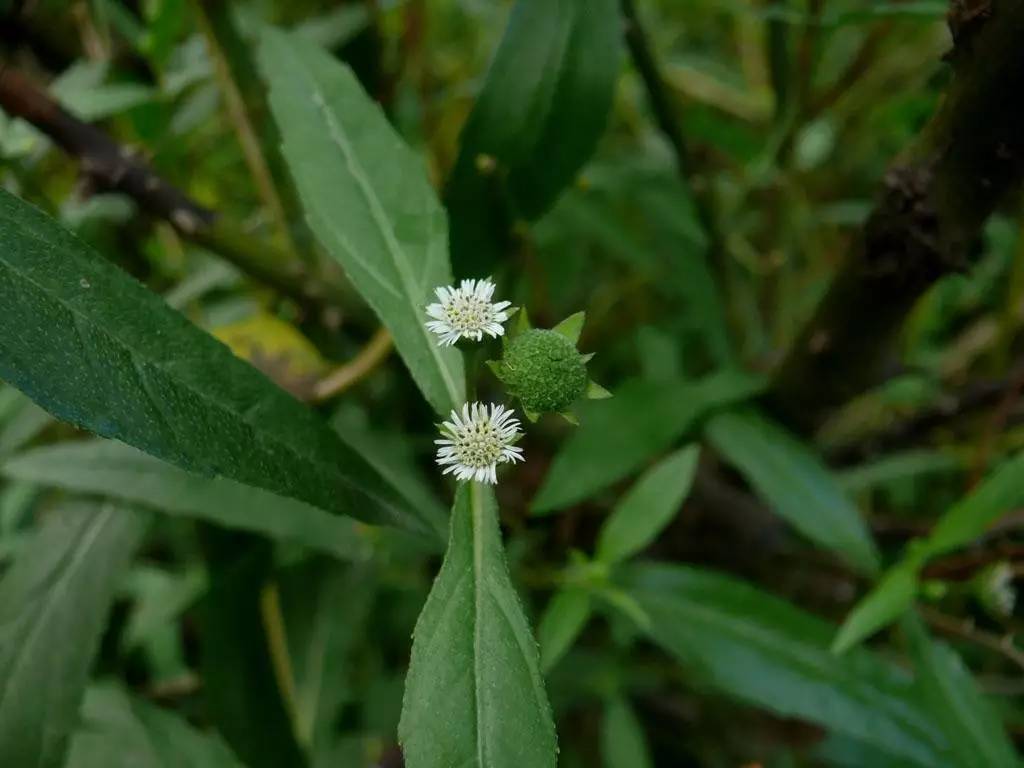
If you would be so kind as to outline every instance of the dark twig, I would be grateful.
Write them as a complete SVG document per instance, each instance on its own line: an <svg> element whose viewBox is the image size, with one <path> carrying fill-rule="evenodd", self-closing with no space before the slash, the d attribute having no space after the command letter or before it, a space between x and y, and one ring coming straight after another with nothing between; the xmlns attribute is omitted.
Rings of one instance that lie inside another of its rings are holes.
<svg viewBox="0 0 1024 768"><path fill-rule="evenodd" d="M870 387L897 331L918 298L939 278L967 266L982 226L994 209L1024 177L1024 103L1015 97L1024 89L1024 48L1019 44L1024 30L1024 0L1008 0L993 7L991 17L974 18L967 27L956 25L956 14L951 15L955 47L949 57L955 73L952 83L934 118L907 152L889 168L878 200L855 247L815 313L788 354L772 385L772 405L792 426L812 432L833 408Z"/></svg>
<svg viewBox="0 0 1024 768"><path fill-rule="evenodd" d="M345 296L339 271L325 267L315 272L301 261L233 227L215 212L201 205L158 175L138 153L114 141L104 131L73 116L21 73L8 66L0 66L0 106L9 114L26 120L49 137L66 152L80 160L82 172L95 188L127 194L150 215L170 222L181 235L208 248L236 266L248 275L305 306L319 310L322 320L333 326L340 320L337 308Z"/></svg>

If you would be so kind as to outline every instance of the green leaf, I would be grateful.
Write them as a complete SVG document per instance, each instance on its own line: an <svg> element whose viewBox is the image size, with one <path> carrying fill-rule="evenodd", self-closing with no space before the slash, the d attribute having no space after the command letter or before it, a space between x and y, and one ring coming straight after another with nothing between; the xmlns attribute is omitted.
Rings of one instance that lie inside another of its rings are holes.
<svg viewBox="0 0 1024 768"><path fill-rule="evenodd" d="M984 481L965 498L948 510L936 524L924 545L924 550L928 558L945 553L963 546L982 536L999 517L1024 505L1024 451L1004 463L987 477Z"/></svg>
<svg viewBox="0 0 1024 768"><path fill-rule="evenodd" d="M675 657L695 679L722 693L781 716L802 719L871 744L897 756L906 757L924 765L935 765L944 740L914 699L911 681L903 672L859 648L840 658L829 652L833 626L773 596L733 578L706 570L672 565L644 564L625 569L624 586L650 618L645 628L653 640Z"/></svg>
<svg viewBox="0 0 1024 768"><path fill-rule="evenodd" d="M299 37L267 28L261 40L259 59L270 88L270 105L282 135L284 155L298 189L312 230L329 254L343 266L350 279L390 331L398 351L423 394L438 413L445 414L465 403L463 362L457 349L439 347L435 336L427 330L425 309L436 287L453 283L448 256L446 215L429 184L423 162L402 141L379 108L363 90L353 73L329 54Z"/></svg>
<svg viewBox="0 0 1024 768"><path fill-rule="evenodd" d="M974 679L957 654L947 644L932 641L917 616L908 618L904 625L909 634L916 664L917 680L923 702L948 740L953 763L961 768L973 768L984 765L988 768L1013 768L1019 765L1015 750L1003 726L999 712L979 691Z"/></svg>
<svg viewBox="0 0 1024 768"><path fill-rule="evenodd" d="M768 502L776 512L812 541L838 552L861 571L870 573L878 570L879 560L877 550L858 509L843 492L827 468L813 452L776 424L751 411L744 410L718 414L708 421L704 433L717 451L743 474L760 496Z"/></svg>
<svg viewBox="0 0 1024 768"><path fill-rule="evenodd" d="M547 211L593 153L605 128L621 64L621 21L615 0L518 0L512 11L501 43L489 69L484 86L460 138L460 152L448 186L446 200L452 219L453 252L459 274L487 274L495 260L495 236L506 224L495 211L494 173L501 171L518 211L532 220ZM481 156L491 159L489 163L479 163Z"/></svg>
<svg viewBox="0 0 1024 768"><path fill-rule="evenodd" d="M585 312L577 312L558 323L552 330L562 335L575 344L579 339L585 323Z"/></svg>
<svg viewBox="0 0 1024 768"><path fill-rule="evenodd" d="M915 563L907 561L889 570L868 595L859 602L849 614L836 635L832 647L833 653L842 654L863 640L899 618L913 603L918 589L918 568Z"/></svg>
<svg viewBox="0 0 1024 768"><path fill-rule="evenodd" d="M294 701L285 659L287 652L280 612L273 609L267 584L272 569L272 548L268 542L245 534L210 529L203 531L210 572L209 590L197 608L201 632L200 670L204 685L204 698L211 720L248 768L302 768L307 764L295 736L291 709Z"/></svg>
<svg viewBox="0 0 1024 768"><path fill-rule="evenodd" d="M635 555L656 539L658 535L672 520L692 486L698 465L700 449L694 444L671 454L645 473L618 504L612 514L605 522L599 534L596 558L607 563L617 563Z"/></svg>
<svg viewBox="0 0 1024 768"><path fill-rule="evenodd" d="M172 768L244 768L217 735L203 733L192 726L182 717L171 711L159 708L140 699L130 696L118 686L103 683L87 690L82 713L82 723L72 740L66 768Z"/></svg>
<svg viewBox="0 0 1024 768"><path fill-rule="evenodd" d="M408 768L450 768L455 765L482 768L554 768L557 756L556 734L540 671L537 647L508 574L498 523L496 502L491 488L474 483L460 485L453 509L448 552L415 629L399 734Z"/></svg>
<svg viewBox="0 0 1024 768"><path fill-rule="evenodd" d="M207 478L191 474L120 443L109 441L92 440L64 443L32 450L14 457L2 465L2 472L6 477L132 502L174 515L191 517L229 528L258 533L272 539L289 540L344 560L360 560L370 556L369 542L354 522L310 506L223 478Z"/></svg>
<svg viewBox="0 0 1024 768"><path fill-rule="evenodd" d="M287 395L213 339L37 209L0 190L0 306L4 307L0 332L0 377L18 388L52 414L79 427L120 440L189 471L208 477L222 476L300 500L329 511L426 532L434 530L418 511L410 508L366 461L329 429L316 414Z"/></svg>
<svg viewBox="0 0 1024 768"><path fill-rule="evenodd" d="M627 476L667 449L693 429L710 410L740 401L757 393L761 381L734 371L722 371L695 383L634 381L618 387L614 398L579 404L582 425L566 442L554 462L532 506L534 513L549 513L586 499Z"/></svg>
<svg viewBox="0 0 1024 768"><path fill-rule="evenodd" d="M56 768L63 767L69 735L77 724L79 707L118 581L142 537L145 524L143 516L113 505L81 505L52 512L0 581L0 752L4 764L21 768Z"/></svg>
<svg viewBox="0 0 1024 768"><path fill-rule="evenodd" d="M336 739L337 724L343 715L343 708L359 695L357 684L366 657L360 655L365 648L364 641L376 631L371 613L378 595L373 565L343 566L315 559L283 572L279 578L282 608L288 633L288 647L295 678L297 731L301 742L310 750L313 765L320 765L321 756L329 753Z"/></svg>
<svg viewBox="0 0 1024 768"><path fill-rule="evenodd" d="M542 617L538 631L538 640L540 648L541 668L545 673L553 668L571 647L585 626L592 613L592 596L588 591L574 587L565 587L556 592L550 600Z"/></svg>
<svg viewBox="0 0 1024 768"><path fill-rule="evenodd" d="M605 707L601 731L602 756L604 768L653 768L654 763L649 752L641 724L627 700L623 698L617 698L610 701Z"/></svg>

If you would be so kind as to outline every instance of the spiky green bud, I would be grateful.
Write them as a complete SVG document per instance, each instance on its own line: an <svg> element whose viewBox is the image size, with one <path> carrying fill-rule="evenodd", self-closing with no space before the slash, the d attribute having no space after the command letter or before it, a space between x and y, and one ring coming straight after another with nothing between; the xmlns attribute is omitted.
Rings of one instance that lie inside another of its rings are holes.
<svg viewBox="0 0 1024 768"><path fill-rule="evenodd" d="M519 334L509 343L497 372L513 395L519 398L525 410L532 413L563 412L586 393L588 382L585 357L581 355L572 341L554 330L531 329Z"/></svg>

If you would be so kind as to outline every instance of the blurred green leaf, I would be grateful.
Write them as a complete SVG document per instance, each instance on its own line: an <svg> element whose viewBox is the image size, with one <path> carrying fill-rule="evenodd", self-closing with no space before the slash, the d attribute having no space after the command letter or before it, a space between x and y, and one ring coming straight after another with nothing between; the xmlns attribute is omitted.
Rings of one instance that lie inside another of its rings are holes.
<svg viewBox="0 0 1024 768"><path fill-rule="evenodd" d="M200 732L178 714L130 696L120 687L110 684L93 686L87 691L82 711L82 723L72 740L66 768L244 768L217 735Z"/></svg>
<svg viewBox="0 0 1024 768"><path fill-rule="evenodd" d="M506 178L517 212L533 220L548 210L593 152L605 128L621 63L621 21L615 0L518 0L511 12L507 28L487 74L483 88L461 134L459 155L447 187L446 202L452 218L452 251L459 276L485 275L495 267L495 233L508 224L494 214L495 177Z"/></svg>
<svg viewBox="0 0 1024 768"><path fill-rule="evenodd" d="M982 765L988 768L1014 768L1020 764L1016 751L1003 726L1000 714L980 692L975 681L957 654L946 644L932 641L918 617L909 617L903 624L911 639L911 645L916 663L917 681L924 704L948 740L954 764L960 768L974 768Z"/></svg>
<svg viewBox="0 0 1024 768"><path fill-rule="evenodd" d="M592 598L590 593L583 589L569 586L558 590L549 601L540 622L538 630L538 639L542 670L546 672L553 668L571 647L585 626L592 613Z"/></svg>
<svg viewBox="0 0 1024 768"><path fill-rule="evenodd" d="M707 423L705 433L709 441L728 462L737 468L772 508L812 541L842 554L849 563L864 572L875 572L879 564L878 552L858 509L843 492L827 468L811 450L779 426L752 411L732 411L714 416Z"/></svg>
<svg viewBox="0 0 1024 768"><path fill-rule="evenodd" d="M645 631L699 680L713 689L781 716L803 719L925 765L936 765L944 739L915 700L909 677L861 649L839 658L828 651L833 626L773 596L733 578L705 570L674 565L647 564L630 567L625 574L625 586L649 619Z"/></svg>
<svg viewBox="0 0 1024 768"><path fill-rule="evenodd" d="M333 749L344 706L352 704L355 698L354 679L363 671L358 664L362 641L371 633L380 630L370 624L371 612L378 594L372 568L364 565L349 567L321 561L314 561L288 570L280 576L281 601L288 633L288 645L296 686L296 727L300 742L309 748L314 766Z"/></svg>
<svg viewBox="0 0 1024 768"><path fill-rule="evenodd" d="M111 441L90 440L64 443L32 450L14 457L3 464L0 470L5 476L82 493L94 494L136 503L170 514L192 517L226 527L258 533L273 539L292 541L344 560L363 560L370 555L369 542L352 520L323 512L317 508L220 477L207 478L186 472L123 444Z"/></svg>
<svg viewBox="0 0 1024 768"><path fill-rule="evenodd" d="M336 436L317 415L289 397L215 341L38 210L0 190L0 227L6 244L0 255L0 306L4 307L0 352L0 376L58 417L106 437L113 437L192 472L208 476L221 475L310 503L323 509L377 523L387 523L432 533L432 525L416 510L408 508L368 462Z"/></svg>
<svg viewBox="0 0 1024 768"><path fill-rule="evenodd" d="M119 578L143 536L145 517L115 505L82 505L52 512L0 581L0 753L4 764L21 768L59 768L64 765L69 736L77 724L79 707Z"/></svg>
<svg viewBox="0 0 1024 768"><path fill-rule="evenodd" d="M603 762L603 768L653 768L654 763L647 746L642 727L628 701L622 697L611 700L605 707L601 731L601 739Z"/></svg>
<svg viewBox="0 0 1024 768"><path fill-rule="evenodd" d="M858 644L863 640L899 618L913 603L918 591L918 568L916 563L907 561L889 570L869 594L857 604L847 617L836 635L832 647L834 653L841 654Z"/></svg>
<svg viewBox="0 0 1024 768"><path fill-rule="evenodd" d="M924 544L925 555L931 557L945 553L963 546L982 536L999 517L1024 505L1024 451L1007 461L992 472L971 493L945 513L936 524Z"/></svg>
<svg viewBox="0 0 1024 768"><path fill-rule="evenodd" d="M835 639L834 649L840 653L892 622L913 602L917 588L918 572L928 559L958 548L980 537L997 518L1024 504L1024 454L1018 454L991 473L978 487L944 514L925 540L913 542L902 560L886 572L876 587L854 607Z"/></svg>
<svg viewBox="0 0 1024 768"><path fill-rule="evenodd" d="M301 38L268 28L263 37L258 57L270 86L270 104L283 138L284 154L305 207L311 228L332 257L337 260L394 337L395 345L426 398L437 412L445 414L465 401L463 363L458 350L438 347L436 337L425 328L425 309L435 288L452 282L447 250L447 218L428 182L422 160L405 145L347 67Z"/></svg>
<svg viewBox="0 0 1024 768"><path fill-rule="evenodd" d="M694 444L670 455L646 472L619 503L600 531L596 555L597 559L609 563L620 562L640 552L653 541L671 521L691 488L697 469L700 452L699 447Z"/></svg>
<svg viewBox="0 0 1024 768"><path fill-rule="evenodd" d="M585 499L629 475L694 429L698 421L710 411L749 398L761 388L761 380L728 369L693 383L680 381L666 382L633 381L615 388L615 397L606 400L585 402L579 407L582 424L565 443L552 465L532 505L534 513L550 513Z"/></svg>
<svg viewBox="0 0 1024 768"><path fill-rule="evenodd" d="M271 548L267 542L245 534L207 529L204 540L209 569L209 589L198 606L202 643L200 647L200 671L204 684L204 698L211 720L248 768L303 768L307 763L295 737L292 716L294 688L288 665L285 636L277 593L269 583L272 565Z"/></svg>
<svg viewBox="0 0 1024 768"><path fill-rule="evenodd" d="M453 507L449 550L415 629L399 734L408 768L447 768L476 764L490 768L554 768L557 757L556 734L540 670L536 644L507 571L493 492L488 485L461 484Z"/></svg>

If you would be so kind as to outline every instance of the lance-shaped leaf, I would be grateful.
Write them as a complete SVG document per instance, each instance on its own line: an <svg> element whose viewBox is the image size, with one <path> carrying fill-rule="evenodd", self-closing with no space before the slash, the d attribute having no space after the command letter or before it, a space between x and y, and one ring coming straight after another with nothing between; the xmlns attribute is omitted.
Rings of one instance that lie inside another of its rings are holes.
<svg viewBox="0 0 1024 768"><path fill-rule="evenodd" d="M580 406L582 426L570 436L555 459L533 504L534 513L549 513L585 499L629 475L649 460L655 458L696 427L709 411L748 398L761 388L759 379L733 370L723 370L696 382L671 381L663 382L636 380L616 388L615 397L607 400L582 402Z"/></svg>
<svg viewBox="0 0 1024 768"><path fill-rule="evenodd" d="M853 565L864 572L873 572L878 569L879 555L858 509L844 493L821 460L809 449L780 427L752 411L738 410L715 415L706 426L705 433L716 450L742 473L761 496L783 517L809 539L841 554Z"/></svg>
<svg viewBox="0 0 1024 768"><path fill-rule="evenodd" d="M2 465L2 474L10 478L133 503L156 509L169 514L192 517L226 527L254 532L272 539L288 540L345 560L362 560L370 555L369 541L360 532L356 522L307 505L220 477L206 478L186 472L126 445L112 441L91 440L66 442L34 449L14 457Z"/></svg>
<svg viewBox="0 0 1024 768"><path fill-rule="evenodd" d="M668 456L643 475L619 503L600 529L596 559L609 563L616 563L635 555L649 545L671 521L690 489L696 474L699 457L699 446L686 447Z"/></svg>
<svg viewBox="0 0 1024 768"><path fill-rule="evenodd" d="M82 724L72 740L66 768L207 768L245 768L215 733L204 733L196 729L182 716L128 695L123 689L110 683L92 687L87 691L81 715Z"/></svg>
<svg viewBox="0 0 1024 768"><path fill-rule="evenodd" d="M785 717L799 718L876 746L889 753L925 766L941 764L936 755L945 748L945 739L916 701L909 677L861 648L839 658L828 651L834 627L778 598L728 576L702 569L658 564L633 565L622 576L629 595L646 615L643 629L686 668L693 677L717 691Z"/></svg>
<svg viewBox="0 0 1024 768"><path fill-rule="evenodd" d="M506 179L516 210L532 220L545 213L570 183L593 152L605 126L621 64L621 21L616 0L518 0L511 12L507 28L487 74L484 86L460 138L460 151L446 195L453 222L453 251L460 273L487 273L495 257L496 238L505 225L497 211L501 194L494 185L498 178Z"/></svg>
<svg viewBox="0 0 1024 768"><path fill-rule="evenodd" d="M917 616L908 616L903 625L909 636L916 663L917 681L923 702L949 741L951 762L960 768L972 768L983 765L987 768L1014 768L1019 762L1013 746L1003 726L999 711L983 696L962 660L949 646L932 640Z"/></svg>
<svg viewBox="0 0 1024 768"><path fill-rule="evenodd" d="M144 531L145 519L136 513L113 505L83 505L52 512L0 581L0 763L21 768L57 768L64 765L69 735L77 725L79 708L115 588Z"/></svg>
<svg viewBox="0 0 1024 768"><path fill-rule="evenodd" d="M225 477L370 522L394 524L416 530L433 531L432 525L411 509L371 465L327 427L322 420L212 338L36 208L0 190L0 376L55 416L101 435L118 439L198 475Z"/></svg>
<svg viewBox="0 0 1024 768"><path fill-rule="evenodd" d="M474 483L460 485L453 510L448 552L416 627L399 732L408 768L554 768L557 754L555 730L539 667L537 646L509 577L498 524L496 501L490 488Z"/></svg>
<svg viewBox="0 0 1024 768"><path fill-rule="evenodd" d="M446 414L465 402L463 364L458 350L438 347L437 340L425 327L425 309L436 287L452 283L448 252L446 215L429 184L423 162L405 145L347 66L300 38L270 29L265 31L258 56L270 88L270 104L283 139L283 151L314 233L331 256L336 259L391 333L397 349L420 389L437 412Z"/></svg>

